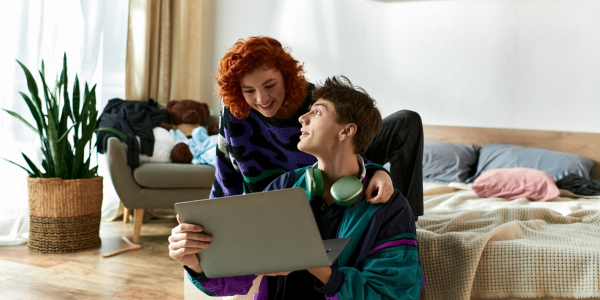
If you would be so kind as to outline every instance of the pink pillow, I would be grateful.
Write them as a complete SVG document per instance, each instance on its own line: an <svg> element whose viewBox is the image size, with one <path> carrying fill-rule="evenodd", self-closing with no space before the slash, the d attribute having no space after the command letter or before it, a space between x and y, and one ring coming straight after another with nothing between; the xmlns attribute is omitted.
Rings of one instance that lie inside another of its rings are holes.
<svg viewBox="0 0 600 300"><path fill-rule="evenodd" d="M503 198L512 200L523 197L539 201L546 201L557 197L560 193L553 178L545 172L538 170L527 168L507 168L503 169L496 169L487 171L483 173L477 178L472 186L473 191L480 197L485 198Z"/></svg>

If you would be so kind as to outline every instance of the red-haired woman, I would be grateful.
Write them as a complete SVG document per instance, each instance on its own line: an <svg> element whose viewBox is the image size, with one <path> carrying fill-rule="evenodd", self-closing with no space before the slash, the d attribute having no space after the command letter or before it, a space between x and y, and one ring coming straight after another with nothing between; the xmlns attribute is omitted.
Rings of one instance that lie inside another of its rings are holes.
<svg viewBox="0 0 600 300"><path fill-rule="evenodd" d="M217 166L215 179L211 193L211 198L261 192L276 178L284 173L314 164L317 160L312 155L299 151L297 147L301 133L299 117L308 112L313 101L312 96L313 85L308 82L304 76L303 64L294 59L278 40L267 37L252 37L238 40L220 61L217 82L223 103L220 119L217 153ZM383 120L382 129L363 156L374 163L366 163L366 167L382 168L376 164L382 165L391 162L390 175L384 170L376 171L365 192L368 201L372 203L387 202L397 187L408 200L415 216L423 215L422 166L423 133L419 114L404 109L389 116ZM185 265L198 265L198 260L194 254L207 247L210 237L199 232L198 226L183 224L174 229L170 239L171 256ZM320 218L330 223L341 222L344 210L335 204L325 208ZM378 192L377 196L371 196L374 191Z"/></svg>

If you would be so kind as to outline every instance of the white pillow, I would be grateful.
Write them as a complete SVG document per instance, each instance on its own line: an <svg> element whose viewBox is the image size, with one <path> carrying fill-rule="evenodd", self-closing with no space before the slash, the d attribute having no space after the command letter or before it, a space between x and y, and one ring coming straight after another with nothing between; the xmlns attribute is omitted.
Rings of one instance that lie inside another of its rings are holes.
<svg viewBox="0 0 600 300"><path fill-rule="evenodd" d="M152 156L148 156L140 153L140 163L172 163L170 156L171 152L175 145L174 137L165 129L161 127L155 127L153 130L155 141L154 148Z"/></svg>

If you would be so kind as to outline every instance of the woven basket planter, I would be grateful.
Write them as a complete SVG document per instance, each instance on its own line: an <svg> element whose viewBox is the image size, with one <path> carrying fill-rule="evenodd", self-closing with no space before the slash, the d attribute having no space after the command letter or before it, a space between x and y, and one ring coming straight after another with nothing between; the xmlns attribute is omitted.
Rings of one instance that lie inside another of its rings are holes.
<svg viewBox="0 0 600 300"><path fill-rule="evenodd" d="M58 178L28 178L28 187L30 222L29 241L28 245L30 250L43 253L67 253L97 248L102 244L99 235L102 200L102 176L88 179L63 180Z"/></svg>

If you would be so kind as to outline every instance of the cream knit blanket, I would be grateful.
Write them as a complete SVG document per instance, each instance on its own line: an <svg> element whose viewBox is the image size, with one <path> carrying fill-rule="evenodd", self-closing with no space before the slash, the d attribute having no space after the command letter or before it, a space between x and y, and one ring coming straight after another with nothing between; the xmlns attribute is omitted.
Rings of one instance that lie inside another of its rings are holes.
<svg viewBox="0 0 600 300"><path fill-rule="evenodd" d="M423 228L417 231L419 246L424 274L426 280L422 299L458 299L468 300L472 297L489 298L517 297L522 298L550 297L571 298L600 297L600 199L582 199L576 200L560 197L548 202L536 202L525 199L510 200L498 199L478 199L474 192L466 190L449 194L425 197L425 215L419 218L418 225Z"/></svg>

